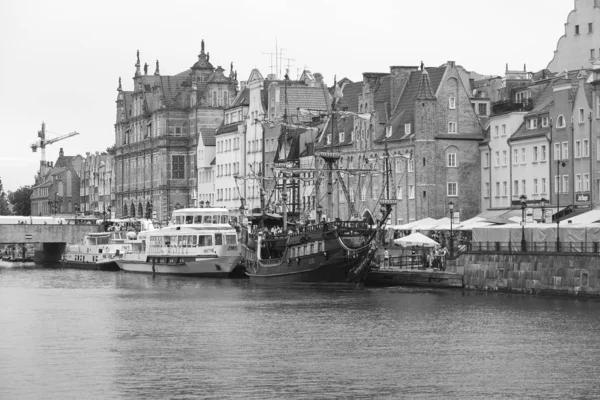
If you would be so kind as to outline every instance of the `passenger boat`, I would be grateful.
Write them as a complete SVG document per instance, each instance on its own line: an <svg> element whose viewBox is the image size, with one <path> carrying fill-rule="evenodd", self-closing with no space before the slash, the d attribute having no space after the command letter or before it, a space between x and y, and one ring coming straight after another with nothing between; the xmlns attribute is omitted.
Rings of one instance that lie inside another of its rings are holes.
<svg viewBox="0 0 600 400"><path fill-rule="evenodd" d="M343 168L339 162L341 156L338 132L343 131L344 120L336 126L336 100L334 96L330 110L315 110L317 115L327 115L327 121L316 128L319 132L317 137L328 136L327 145L321 145L318 138L312 138L315 126L305 129L297 123L288 124L285 110L274 161L271 167L275 173L273 191L278 193L268 197L280 199L278 207L282 210L282 227L275 228L275 233L269 233L265 223L265 209L270 209L274 204L265 204L266 177L257 176L258 184L261 188L261 207L262 217L252 221L252 226L242 226L242 254L247 276L253 281L279 284L302 283L346 283L355 284L363 282L369 270L376 251L376 241L396 202L390 192L391 169L386 145L385 154L376 169L383 172L382 196L379 202L382 215L377 224L369 213L369 218L361 219L354 209L354 199L349 194L341 174L376 175L373 168ZM310 180L315 192L313 199L320 200L319 186L323 174L327 180L327 201L326 214L330 219L321 218L323 208L318 204L313 204L308 218L299 206L300 186L298 182ZM345 193L350 212L348 219L332 218L336 213L332 195L334 176ZM302 165L300 154L313 158L312 165ZM345 115L352 115L367 120L371 115L361 115L344 111ZM268 170L263 154L262 172ZM315 162L322 158L323 168ZM242 198L241 210L247 209Z"/></svg>
<svg viewBox="0 0 600 400"><path fill-rule="evenodd" d="M228 210L224 208L187 208L173 211L172 225L152 231L141 232L136 239L127 242L133 247L116 262L123 271L134 272L205 277L235 277L243 275L243 269L240 263L240 251L237 238L237 232L229 223L229 217Z"/></svg>
<svg viewBox="0 0 600 400"><path fill-rule="evenodd" d="M115 261L126 252L131 249L131 245L124 242L128 239L135 239L136 233L132 231L111 231L113 232L90 233L85 236L82 244L68 244L61 263L63 267L81 269L118 271L119 267Z"/></svg>

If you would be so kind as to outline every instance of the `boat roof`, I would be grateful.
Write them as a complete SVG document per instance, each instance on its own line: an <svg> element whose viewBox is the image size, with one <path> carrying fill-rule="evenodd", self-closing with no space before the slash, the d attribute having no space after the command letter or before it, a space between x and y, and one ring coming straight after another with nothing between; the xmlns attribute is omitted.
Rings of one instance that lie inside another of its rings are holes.
<svg viewBox="0 0 600 400"><path fill-rule="evenodd" d="M228 224L224 224L196 225L191 224L189 225L182 225L172 226L150 231L145 231L149 234L154 235L168 235L191 234L196 234L202 232L206 232L210 233L212 232L221 233L219 232L228 233L236 233L236 230L232 226Z"/></svg>
<svg viewBox="0 0 600 400"><path fill-rule="evenodd" d="M202 208L199 207L195 208L188 208L178 209L173 211L173 214L189 213L204 212L223 212L228 213L229 211L227 208L223 207L216 207Z"/></svg>

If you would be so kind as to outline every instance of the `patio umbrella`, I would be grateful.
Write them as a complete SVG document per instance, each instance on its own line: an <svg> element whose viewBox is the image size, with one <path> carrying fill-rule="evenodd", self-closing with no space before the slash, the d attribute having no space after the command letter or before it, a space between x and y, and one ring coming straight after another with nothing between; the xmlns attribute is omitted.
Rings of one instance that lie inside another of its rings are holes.
<svg viewBox="0 0 600 400"><path fill-rule="evenodd" d="M401 245L403 247L430 247L435 248L440 246L438 242L418 232L414 232L407 236L400 238L394 240L394 243Z"/></svg>

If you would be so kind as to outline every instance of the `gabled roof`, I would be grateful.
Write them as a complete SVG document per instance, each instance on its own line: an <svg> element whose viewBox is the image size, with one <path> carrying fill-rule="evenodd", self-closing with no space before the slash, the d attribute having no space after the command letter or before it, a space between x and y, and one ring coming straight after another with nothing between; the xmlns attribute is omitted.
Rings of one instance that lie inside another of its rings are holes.
<svg viewBox="0 0 600 400"><path fill-rule="evenodd" d="M423 73L424 72L420 70L411 72L409 79L404 90L399 99L392 116L386 126L392 126L392 136L386 140L398 140L404 138L404 125L411 123L411 136L414 135L414 113L415 99L418 94L419 87ZM431 92L435 95L446 69L443 65L442 67L433 67L425 68L429 79ZM385 129L377 140L381 140L385 138Z"/></svg>

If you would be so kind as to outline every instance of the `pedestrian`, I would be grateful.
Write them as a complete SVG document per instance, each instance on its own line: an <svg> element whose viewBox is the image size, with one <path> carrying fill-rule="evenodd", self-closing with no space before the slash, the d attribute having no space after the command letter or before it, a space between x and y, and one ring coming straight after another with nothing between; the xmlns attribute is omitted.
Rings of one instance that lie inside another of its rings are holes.
<svg viewBox="0 0 600 400"><path fill-rule="evenodd" d="M384 266L385 268L389 268L389 252L387 248L386 247L383 254L384 256Z"/></svg>

